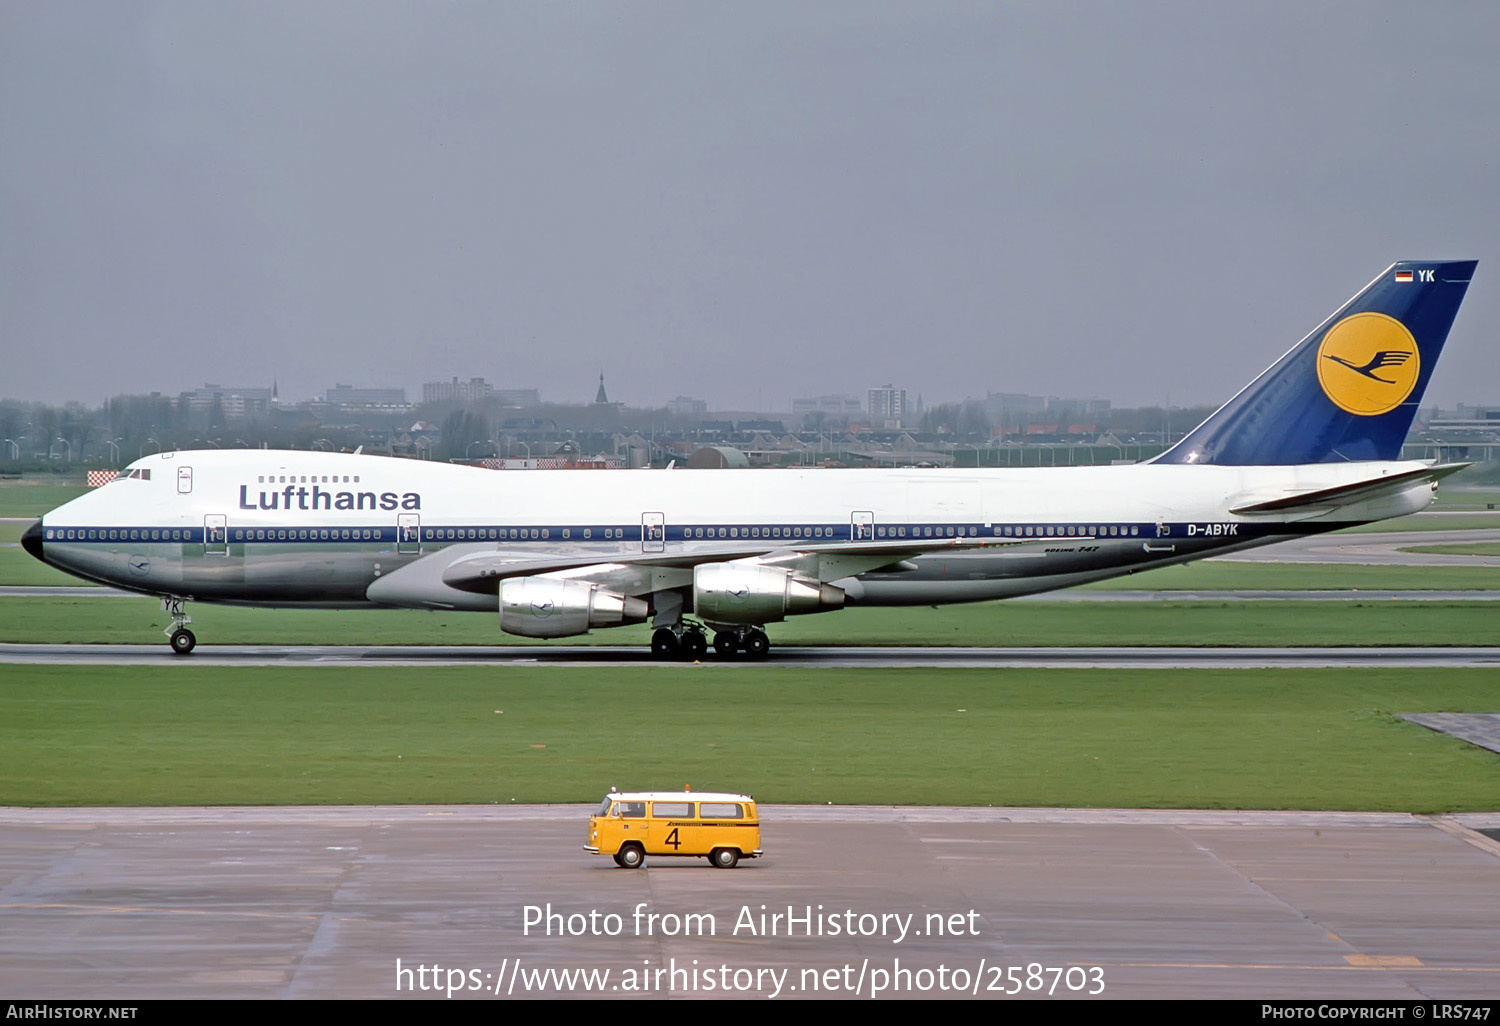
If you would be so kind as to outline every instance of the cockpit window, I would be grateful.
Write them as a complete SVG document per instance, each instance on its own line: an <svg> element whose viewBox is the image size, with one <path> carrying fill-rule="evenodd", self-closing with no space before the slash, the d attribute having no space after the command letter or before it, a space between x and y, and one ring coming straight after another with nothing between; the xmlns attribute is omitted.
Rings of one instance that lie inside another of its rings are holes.
<svg viewBox="0 0 1500 1026"><path fill-rule="evenodd" d="M116 480L130 479L147 480L151 480L151 470L148 468L138 468L131 471L122 478L117 477Z"/></svg>

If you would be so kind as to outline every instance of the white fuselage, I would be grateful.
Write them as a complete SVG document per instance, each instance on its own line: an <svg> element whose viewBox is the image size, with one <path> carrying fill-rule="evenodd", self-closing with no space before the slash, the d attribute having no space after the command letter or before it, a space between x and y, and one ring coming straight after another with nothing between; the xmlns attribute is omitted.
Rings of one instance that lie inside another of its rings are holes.
<svg viewBox="0 0 1500 1026"><path fill-rule="evenodd" d="M840 542L958 539L993 539L1001 548L931 553L837 581L852 603L893 604L974 601L1042 591L1415 511L1432 500L1427 481L1362 503L1245 517L1229 511L1253 503L1421 468L1419 463L1336 463L1286 467L1155 465L996 470L688 470L500 472L438 463L357 455L261 450L170 452L137 460L120 479L49 513L42 522L46 561L89 579L148 593L236 604L345 606L378 605L495 610L496 597L446 587L441 570L454 559L484 551L609 565L613 560L684 565L705 551L720 561ZM679 587L666 570L658 587Z"/></svg>

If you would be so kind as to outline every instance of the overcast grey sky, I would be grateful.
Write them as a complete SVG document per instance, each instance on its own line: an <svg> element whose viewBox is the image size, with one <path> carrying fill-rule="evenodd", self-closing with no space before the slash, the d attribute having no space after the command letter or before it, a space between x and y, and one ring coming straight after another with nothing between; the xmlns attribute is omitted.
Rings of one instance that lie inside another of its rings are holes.
<svg viewBox="0 0 1500 1026"><path fill-rule="evenodd" d="M589 401L602 369L613 399L650 406L687 393L720 408L784 408L791 397L896 383L932 402L1005 391L1182 405L1222 402L1394 259L1479 258L1480 267L1427 400L1500 403L1500 3L1114 3L290 2L0 0L0 396L96 403L115 393L279 382L283 399L308 398L337 383L407 386L456 375L540 390L547 401Z"/></svg>

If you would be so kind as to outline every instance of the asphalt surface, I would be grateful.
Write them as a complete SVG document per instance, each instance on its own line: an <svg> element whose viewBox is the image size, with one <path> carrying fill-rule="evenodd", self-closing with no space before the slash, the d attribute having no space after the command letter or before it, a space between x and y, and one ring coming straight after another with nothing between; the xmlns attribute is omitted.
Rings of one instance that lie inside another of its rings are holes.
<svg viewBox="0 0 1500 1026"><path fill-rule="evenodd" d="M1058 648L777 646L763 662L706 658L698 668L757 666L823 668L1227 668L1234 669L1288 667L1500 667L1500 647L1225 648L1205 647L1090 647ZM189 656L176 656L167 645L50 645L0 644L0 664L59 665L241 666L425 666L492 665L567 667L614 667L626 665L685 665L657 660L642 646L273 646L201 645Z"/></svg>
<svg viewBox="0 0 1500 1026"><path fill-rule="evenodd" d="M1076 999L1155 998L1487 1000L1500 993L1500 923L1490 898L1500 891L1500 845L1477 831L1500 826L1500 815L1423 819L1404 815L1096 810L763 808L763 857L726 872L699 860L649 859L635 872L583 851L588 806L306 809L0 810L0 992L12 999L291 998L390 998L512 1000L527 996L842 998L861 996Z"/></svg>

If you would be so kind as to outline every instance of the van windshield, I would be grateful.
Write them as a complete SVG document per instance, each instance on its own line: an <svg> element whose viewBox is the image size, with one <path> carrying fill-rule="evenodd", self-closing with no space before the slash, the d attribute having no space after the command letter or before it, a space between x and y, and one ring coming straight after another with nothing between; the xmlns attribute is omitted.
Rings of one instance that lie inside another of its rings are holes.
<svg viewBox="0 0 1500 1026"><path fill-rule="evenodd" d="M602 802L596 813L597 816L607 816L610 810L612 798L606 797Z"/></svg>

